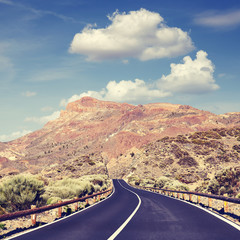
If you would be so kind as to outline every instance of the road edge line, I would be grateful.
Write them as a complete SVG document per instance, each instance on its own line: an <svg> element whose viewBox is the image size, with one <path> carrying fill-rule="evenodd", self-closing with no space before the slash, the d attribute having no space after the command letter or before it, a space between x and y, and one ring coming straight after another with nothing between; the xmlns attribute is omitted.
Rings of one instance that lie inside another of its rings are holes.
<svg viewBox="0 0 240 240"><path fill-rule="evenodd" d="M115 239L126 226L130 221L136 213L140 207L142 201L141 200L141 199L138 194L128 189L122 185L119 181L120 180L117 180L118 182L121 186L122 187L132 193L136 195L139 201L139 202L137 206L130 216L126 219L124 223L106 240L111 240Z"/></svg>

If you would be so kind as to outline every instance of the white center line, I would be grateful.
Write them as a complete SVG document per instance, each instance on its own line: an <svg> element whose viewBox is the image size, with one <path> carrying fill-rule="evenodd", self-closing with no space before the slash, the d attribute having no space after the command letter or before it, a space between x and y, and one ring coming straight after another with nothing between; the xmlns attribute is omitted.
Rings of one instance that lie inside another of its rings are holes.
<svg viewBox="0 0 240 240"><path fill-rule="evenodd" d="M135 215L139 208L141 204L141 197L140 199L139 195L132 191L124 187L119 181L118 179L118 183L125 189L134 194L138 197L139 202L137 206L133 212L132 213L120 227L108 238L108 240L112 240L116 238L119 234L125 227L133 217Z"/></svg>

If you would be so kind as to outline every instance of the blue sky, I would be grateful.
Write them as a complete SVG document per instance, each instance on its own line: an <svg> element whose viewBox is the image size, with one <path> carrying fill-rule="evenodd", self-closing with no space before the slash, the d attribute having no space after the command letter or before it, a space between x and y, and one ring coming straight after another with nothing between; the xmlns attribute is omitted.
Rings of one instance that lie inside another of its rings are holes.
<svg viewBox="0 0 240 240"><path fill-rule="evenodd" d="M236 0L223 0L219 1L211 0L170 0L166 1L144 0L104 0L100 1L94 0L0 0L0 108L1 112L0 123L0 141L8 141L40 128L48 121L58 117L60 110L65 108L66 104L83 96L87 95L101 99L136 104L144 104L152 102L166 102L191 105L197 108L220 114L227 112L240 112L240 67L240 2Z"/></svg>

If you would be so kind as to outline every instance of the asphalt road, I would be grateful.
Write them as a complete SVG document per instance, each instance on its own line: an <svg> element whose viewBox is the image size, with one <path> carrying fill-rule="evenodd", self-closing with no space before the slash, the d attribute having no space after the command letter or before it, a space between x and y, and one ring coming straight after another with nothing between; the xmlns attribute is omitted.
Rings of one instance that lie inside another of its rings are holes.
<svg viewBox="0 0 240 240"><path fill-rule="evenodd" d="M139 201L136 195L128 191L122 187L117 180L114 180L115 191L113 195L109 198L103 201L98 204L84 210L84 211L50 225L44 227L15 238L13 239L22 240L83 240L87 239L96 240L107 239L116 231L135 209L139 202Z"/></svg>
<svg viewBox="0 0 240 240"><path fill-rule="evenodd" d="M90 208L55 223L43 227L39 229L13 239L22 240L81 240L87 239L94 240L111 239L124 240L149 240L153 239L162 240L227 240L240 240L240 231L212 215L200 209L186 203L157 194L136 189L129 186L122 180L114 180L115 190L114 194L109 198ZM130 214L132 218L128 219ZM130 222L126 222L127 218ZM128 189L134 192L127 191ZM124 221L126 226L123 226Z"/></svg>
<svg viewBox="0 0 240 240"><path fill-rule="evenodd" d="M121 239L154 240L152 239L163 240L240 240L240 231L225 222L201 209L181 201L154 193L132 188L124 182L122 185L132 190L140 196L142 203L139 210L129 223L115 239L117 240Z"/></svg>

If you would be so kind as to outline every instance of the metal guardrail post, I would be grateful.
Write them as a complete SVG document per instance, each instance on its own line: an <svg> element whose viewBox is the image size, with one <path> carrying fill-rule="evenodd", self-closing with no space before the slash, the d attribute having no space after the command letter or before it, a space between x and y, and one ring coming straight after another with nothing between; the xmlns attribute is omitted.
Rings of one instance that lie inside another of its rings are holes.
<svg viewBox="0 0 240 240"><path fill-rule="evenodd" d="M212 208L212 198L208 198L208 207L211 208Z"/></svg>
<svg viewBox="0 0 240 240"><path fill-rule="evenodd" d="M201 202L201 196L197 196L197 204L200 204Z"/></svg>
<svg viewBox="0 0 240 240"><path fill-rule="evenodd" d="M228 202L226 201L224 201L224 206L223 210L224 208L224 213L228 213L229 209L228 206Z"/></svg>
<svg viewBox="0 0 240 240"><path fill-rule="evenodd" d="M189 201L192 202L192 194L189 194Z"/></svg>
<svg viewBox="0 0 240 240"><path fill-rule="evenodd" d="M74 205L75 212L76 211L78 211L78 208L79 202L76 202ZM77 197L74 198L77 199Z"/></svg>
<svg viewBox="0 0 240 240"><path fill-rule="evenodd" d="M183 200L187 200L184 198L186 197L184 193L182 195Z"/></svg>
<svg viewBox="0 0 240 240"><path fill-rule="evenodd" d="M60 218L62 217L62 207L60 207L62 206L58 207L57 217ZM58 203L62 203L62 200L59 200Z"/></svg>
<svg viewBox="0 0 240 240"><path fill-rule="evenodd" d="M36 214L37 213L35 213L31 215L31 222L32 226L35 226L36 224L36 219L37 221L36 217L37 219ZM31 205L31 209L35 209L36 207L36 205Z"/></svg>

